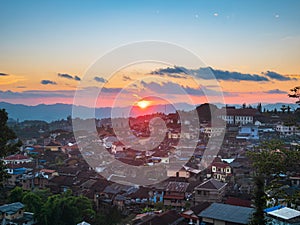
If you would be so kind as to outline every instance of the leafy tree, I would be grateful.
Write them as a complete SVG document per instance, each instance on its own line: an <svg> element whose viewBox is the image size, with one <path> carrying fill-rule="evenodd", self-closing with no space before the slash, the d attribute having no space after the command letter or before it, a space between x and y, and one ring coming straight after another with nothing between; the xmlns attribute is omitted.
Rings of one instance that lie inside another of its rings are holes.
<svg viewBox="0 0 300 225"><path fill-rule="evenodd" d="M52 224L62 225L75 224L83 220L89 221L93 220L95 216L95 212L92 208L92 204L90 200L85 197L81 196L78 197L70 195L72 194L68 192L60 195L53 195L49 197L42 207L39 216L38 214L38 219L41 224L49 225Z"/></svg>
<svg viewBox="0 0 300 225"><path fill-rule="evenodd" d="M22 188L20 187L15 187L11 192L10 191L9 200L11 203L16 202L22 202L22 200L24 193Z"/></svg>
<svg viewBox="0 0 300 225"><path fill-rule="evenodd" d="M271 198L278 199L282 197L288 197L283 195L279 188L280 186L279 179L281 173L286 174L293 172L300 172L300 167L299 163L300 157L300 151L296 151L285 149L283 143L279 140L273 140L268 142L263 142L255 152L248 152L248 155L250 158L255 171L254 175L255 191L254 196L255 212L252 219L250 224L253 225L255 224L262 225L266 223L264 217L263 209L266 205L266 199L265 190L272 190L272 194ZM291 202L295 202L297 199L287 199Z"/></svg>
<svg viewBox="0 0 300 225"><path fill-rule="evenodd" d="M295 87L291 89L290 90L291 93L287 95L292 98L296 98L297 99L296 102L298 104L300 104L300 86L296 86L298 87Z"/></svg>
<svg viewBox="0 0 300 225"><path fill-rule="evenodd" d="M15 133L7 126L8 115L5 109L0 109L0 132L1 130L0 137L0 158L2 158L10 154L11 154L15 153L22 144L20 141L16 141L17 137ZM8 174L5 172L6 167L1 159L0 164L0 186L4 180L4 179L8 178Z"/></svg>
<svg viewBox="0 0 300 225"><path fill-rule="evenodd" d="M25 193L22 199L22 202L25 206L26 211L32 212L37 216L39 213L40 215L41 208L43 203L41 198L36 194L32 192L28 192L26 193Z"/></svg>

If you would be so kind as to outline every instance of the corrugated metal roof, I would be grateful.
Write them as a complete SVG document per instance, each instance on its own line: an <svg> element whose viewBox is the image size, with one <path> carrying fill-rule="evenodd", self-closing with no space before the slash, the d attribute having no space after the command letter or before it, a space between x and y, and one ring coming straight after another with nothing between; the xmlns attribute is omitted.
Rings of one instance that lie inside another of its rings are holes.
<svg viewBox="0 0 300 225"><path fill-rule="evenodd" d="M252 208L237 206L230 205L217 203L213 203L211 206L204 210L199 214L200 217L213 219L230 222L244 224L248 224L250 218L254 211L254 209Z"/></svg>

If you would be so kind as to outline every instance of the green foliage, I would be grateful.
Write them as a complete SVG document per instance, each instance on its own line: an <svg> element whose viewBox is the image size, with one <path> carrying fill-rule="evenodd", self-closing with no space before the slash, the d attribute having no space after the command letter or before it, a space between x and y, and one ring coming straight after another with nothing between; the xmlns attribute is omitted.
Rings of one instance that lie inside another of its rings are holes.
<svg viewBox="0 0 300 225"><path fill-rule="evenodd" d="M81 196L73 196L71 191L68 191L62 194L53 195L47 190L35 190L32 192L24 192L21 187L17 187L11 191L9 198L10 202L22 202L25 206L25 210L34 213L37 220L39 224L48 225L63 225L76 224L84 220L87 221L95 221L95 213L92 206L92 202L88 198Z"/></svg>
<svg viewBox="0 0 300 225"><path fill-rule="evenodd" d="M36 194L32 192L28 192L23 195L22 201L25 206L25 210L31 212L32 212L36 215L40 214L41 209L42 205L42 201L41 197L40 197Z"/></svg>
<svg viewBox="0 0 300 225"><path fill-rule="evenodd" d="M255 195L254 201L255 207L255 211L251 219L250 225L265 225L266 223L266 221L264 217L264 210L266 206L266 196L264 188L264 178L261 176L258 176L254 177L255 188L254 197Z"/></svg>
<svg viewBox="0 0 300 225"><path fill-rule="evenodd" d="M92 220L95 216L95 212L92 208L92 204L90 200L85 197L81 196L77 197L73 196L69 193L65 194L49 196L47 200L43 205L40 213L38 217L39 223L47 225L54 224L61 225L74 224L78 223L83 220L87 220L88 221Z"/></svg>
<svg viewBox="0 0 300 225"><path fill-rule="evenodd" d="M250 225L262 225L266 224L263 211L266 206L266 197L265 191L268 190L270 191L270 198L277 200L281 198L288 198L288 201L292 203L296 202L296 198L294 200L292 195L289 199L280 187L282 186L280 182L280 174L288 174L294 172L300 172L300 167L299 163L300 157L300 151L295 150L291 150L284 148L284 144L279 140L271 140L273 141L263 142L255 152L248 152L248 155L252 162L252 164L255 170L254 180L255 186L254 198L255 212L253 216Z"/></svg>
<svg viewBox="0 0 300 225"><path fill-rule="evenodd" d="M11 154L15 153L22 144L21 142L16 140L17 138L16 134L7 126L8 115L5 109L0 109L0 151L0 158L4 157ZM0 162L0 184L2 184L3 180L7 178L9 176L8 175L5 170L6 166L4 165L2 159Z"/></svg>
<svg viewBox="0 0 300 225"><path fill-rule="evenodd" d="M107 212L103 213L98 213L96 216L95 222L92 224L97 225L115 225L120 223L122 219L122 215L120 211L116 208L118 207L110 207Z"/></svg>
<svg viewBox="0 0 300 225"><path fill-rule="evenodd" d="M9 197L9 201L13 203L14 202L22 202L23 197L24 193L22 188L20 187L15 187L10 193Z"/></svg>

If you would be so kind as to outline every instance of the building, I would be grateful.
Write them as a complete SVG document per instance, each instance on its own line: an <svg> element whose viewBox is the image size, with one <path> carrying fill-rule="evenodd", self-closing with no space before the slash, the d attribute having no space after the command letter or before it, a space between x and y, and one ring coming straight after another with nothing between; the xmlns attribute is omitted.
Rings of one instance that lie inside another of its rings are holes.
<svg viewBox="0 0 300 225"><path fill-rule="evenodd" d="M228 124L234 125L238 125L253 124L255 120L255 118L259 116L260 114L258 110L257 109L249 108L243 108L237 109L234 107L227 107L220 109L217 113L217 118L223 119Z"/></svg>
<svg viewBox="0 0 300 225"><path fill-rule="evenodd" d="M24 211L24 206L23 204L19 202L14 202L16 203L7 204L0 206L0 219L1 225L11 224L14 225L31 225L36 223L33 213L25 212Z"/></svg>
<svg viewBox="0 0 300 225"><path fill-rule="evenodd" d="M285 136L300 135L300 132L298 128L296 127L298 126L287 126L283 124L280 124L276 126L276 130L280 135L281 136Z"/></svg>
<svg viewBox="0 0 300 225"><path fill-rule="evenodd" d="M217 180L225 182L229 176L230 177L232 175L232 171L230 165L228 163L224 162L213 162L211 166L211 174L208 174L208 176L212 177Z"/></svg>
<svg viewBox="0 0 300 225"><path fill-rule="evenodd" d="M267 217L267 219L271 222L268 224L275 225L300 225L300 211L286 207L282 207L278 206L277 207L269 208L265 210Z"/></svg>
<svg viewBox="0 0 300 225"><path fill-rule="evenodd" d="M15 155L11 155L3 159L4 164L19 164L28 163L32 162L33 159L27 156L21 154L17 154Z"/></svg>
<svg viewBox="0 0 300 225"><path fill-rule="evenodd" d="M254 209L253 208L237 206L230 205L217 203L214 203L206 209L202 211L199 215L202 219L202 224L209 225L240 225L244 225L248 224L252 215L254 211Z"/></svg>
<svg viewBox="0 0 300 225"><path fill-rule="evenodd" d="M224 183L219 181L215 179L210 179L206 181L205 181L195 188L195 203L200 202L221 202L224 196L227 183Z"/></svg>
<svg viewBox="0 0 300 225"><path fill-rule="evenodd" d="M244 125L240 126L238 133L238 136L237 134L236 139L245 140L258 140L259 138L258 126L257 126L250 124L246 124L248 125Z"/></svg>
<svg viewBox="0 0 300 225"><path fill-rule="evenodd" d="M183 182L169 182L165 190L165 194L163 197L164 201L164 205L169 206L180 206L180 207L184 206L186 200L188 196L187 193L187 189L189 185L189 183Z"/></svg>

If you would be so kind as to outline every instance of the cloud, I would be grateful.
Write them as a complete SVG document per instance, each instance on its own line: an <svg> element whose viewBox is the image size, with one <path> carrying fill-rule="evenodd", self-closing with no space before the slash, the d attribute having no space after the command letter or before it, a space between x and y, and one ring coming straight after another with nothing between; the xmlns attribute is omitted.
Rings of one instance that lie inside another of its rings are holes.
<svg viewBox="0 0 300 225"><path fill-rule="evenodd" d="M19 98L23 99L38 98L38 99L43 98L73 98L74 96L74 91L61 90L55 91L47 91L35 90L31 90L20 92L14 92L9 90L7 91L0 91L0 98L3 99L14 99Z"/></svg>
<svg viewBox="0 0 300 225"><path fill-rule="evenodd" d="M200 68L197 70L193 70L193 71L197 78L198 77L204 79L211 79L212 77L207 70L210 69L216 79L220 80L237 81L269 81L269 79L263 76L262 76L255 74L242 73L233 71L234 72L223 70L214 69L212 68L209 67L205 68Z"/></svg>
<svg viewBox="0 0 300 225"><path fill-rule="evenodd" d="M186 74L188 73L184 72L188 70L183 67L174 66L174 67L161 68L161 69L154 71L153 71L149 74L158 75L173 74L173 73L178 74Z"/></svg>
<svg viewBox="0 0 300 225"><path fill-rule="evenodd" d="M157 93L166 94L186 95L201 96L217 96L226 95L228 96L233 94L228 92L223 92L221 93L217 91L203 86L198 88L195 88L187 86L180 85L176 83L170 82L161 82L163 83L152 82L154 81L147 83L143 81L142 80L141 84L144 88Z"/></svg>
<svg viewBox="0 0 300 225"><path fill-rule="evenodd" d="M48 85L49 84L54 85L58 84L56 82L49 80L41 80L41 82L40 83L44 85Z"/></svg>
<svg viewBox="0 0 300 225"><path fill-rule="evenodd" d="M102 77L96 77L98 76L94 77L94 80L100 83L105 83L108 81L106 79Z"/></svg>
<svg viewBox="0 0 300 225"><path fill-rule="evenodd" d="M81 80L81 78L77 76L74 76L74 80L79 81Z"/></svg>
<svg viewBox="0 0 300 225"><path fill-rule="evenodd" d="M81 79L81 78L75 75L76 76L69 75L71 74L62 73L58 73L58 76L63 78L70 79L77 81L80 81Z"/></svg>
<svg viewBox="0 0 300 225"><path fill-rule="evenodd" d="M269 90L264 93L273 94L288 94L286 93L288 92L277 89L272 89L274 90Z"/></svg>
<svg viewBox="0 0 300 225"><path fill-rule="evenodd" d="M124 75L123 77L123 81L131 81L132 80L131 77Z"/></svg>
<svg viewBox="0 0 300 225"><path fill-rule="evenodd" d="M9 74L4 73L0 73L0 76L9 76Z"/></svg>
<svg viewBox="0 0 300 225"><path fill-rule="evenodd" d="M272 79L281 81L296 80L298 79L294 78L291 78L280 74L272 71L266 71L268 72L263 72L262 74Z"/></svg>
<svg viewBox="0 0 300 225"><path fill-rule="evenodd" d="M186 76L183 77L182 75L186 75L188 74L195 77L207 80L211 80L216 79L220 80L237 81L270 81L267 77L255 74L251 74L236 72L214 69L210 67L202 67L198 69L189 69L182 67L175 66L172 68L170 67L158 69L158 70L151 72L151 74L158 75L166 75L172 77L179 76L176 78L186 78Z"/></svg>
<svg viewBox="0 0 300 225"><path fill-rule="evenodd" d="M22 89L27 87L25 86L18 86L15 88L19 88Z"/></svg>

